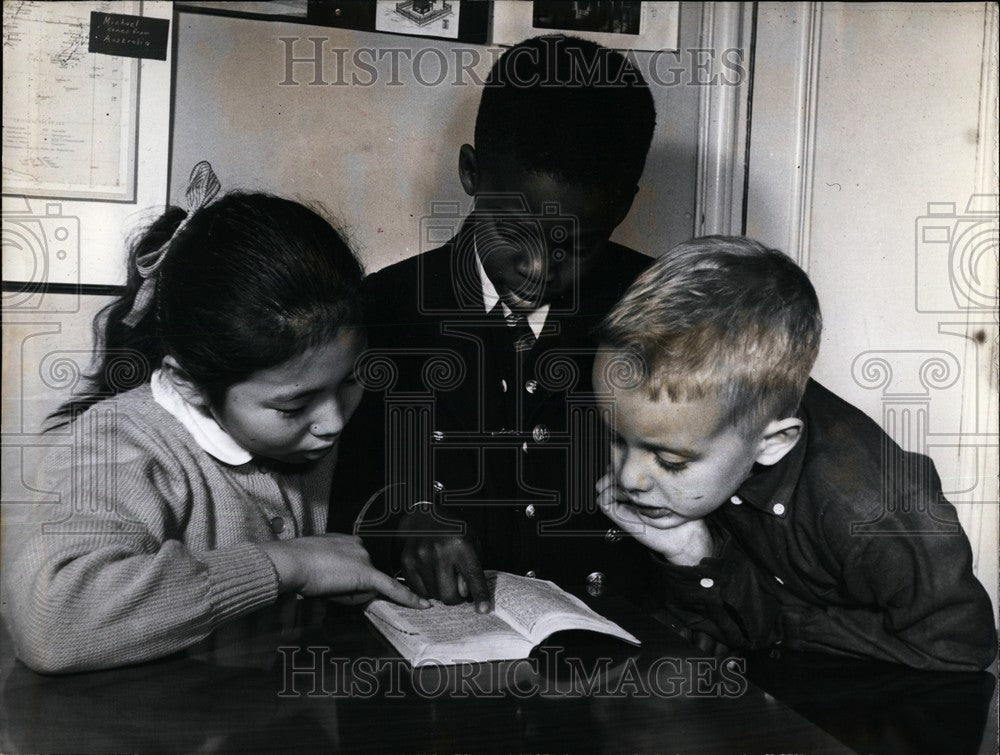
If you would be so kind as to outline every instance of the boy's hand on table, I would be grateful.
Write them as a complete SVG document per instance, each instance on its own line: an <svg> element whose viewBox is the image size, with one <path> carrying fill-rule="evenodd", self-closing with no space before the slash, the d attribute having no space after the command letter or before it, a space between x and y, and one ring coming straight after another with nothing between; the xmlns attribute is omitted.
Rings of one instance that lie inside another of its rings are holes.
<svg viewBox="0 0 1000 755"><path fill-rule="evenodd" d="M426 597L438 599L449 605L469 600L475 603L477 612L486 613L492 610L492 599L476 546L470 537L440 534L441 523L430 514L414 513L404 518L400 528L411 533L400 537L403 543L400 559L404 577L415 592Z"/></svg>
<svg viewBox="0 0 1000 755"><path fill-rule="evenodd" d="M271 561L279 578L281 592L296 592L306 597L333 597L348 598L350 602L358 602L378 594L410 608L427 608L430 604L398 581L372 566L369 554L358 537L344 534L330 533L301 538L263 542L258 544Z"/></svg>
<svg viewBox="0 0 1000 755"><path fill-rule="evenodd" d="M596 486L598 503L602 511L624 532L674 564L684 566L697 565L702 559L713 555L713 539L703 519L684 519L678 516L670 516L658 519L644 516L636 509L628 505L629 497L615 482L613 474L608 473L598 481Z"/></svg>

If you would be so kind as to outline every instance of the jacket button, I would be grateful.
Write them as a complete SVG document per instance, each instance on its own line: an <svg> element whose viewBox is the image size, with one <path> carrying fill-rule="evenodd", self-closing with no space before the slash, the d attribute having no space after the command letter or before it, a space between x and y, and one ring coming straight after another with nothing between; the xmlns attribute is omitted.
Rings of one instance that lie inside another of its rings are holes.
<svg viewBox="0 0 1000 755"><path fill-rule="evenodd" d="M532 431L532 437L535 443L543 443L548 440L550 433L546 425L539 424L534 427Z"/></svg>
<svg viewBox="0 0 1000 755"><path fill-rule="evenodd" d="M537 577L536 571L534 570L528 570L525 574L525 576L533 579Z"/></svg>
<svg viewBox="0 0 1000 755"><path fill-rule="evenodd" d="M603 593L606 582L606 576L601 572L593 572L587 576L586 581L587 591L590 596L597 596Z"/></svg>
<svg viewBox="0 0 1000 755"><path fill-rule="evenodd" d="M621 541L624 537L624 533L620 529L616 528L609 528L605 534L605 538L607 542L612 543L616 543Z"/></svg>
<svg viewBox="0 0 1000 755"><path fill-rule="evenodd" d="M528 379L525 384L525 390L530 394L534 394L538 389L539 385L536 379Z"/></svg>
<svg viewBox="0 0 1000 755"><path fill-rule="evenodd" d="M524 454L528 452L528 444L526 441L522 443L521 450Z"/></svg>
<svg viewBox="0 0 1000 755"><path fill-rule="evenodd" d="M436 430L432 432L432 437L434 441L439 442L443 441L446 435L442 431Z"/></svg>
<svg viewBox="0 0 1000 755"><path fill-rule="evenodd" d="M736 505L740 505L742 504L742 500L739 496L735 495L734 495L729 499L732 504Z"/></svg>
<svg viewBox="0 0 1000 755"><path fill-rule="evenodd" d="M772 509L773 513L779 516L785 514L785 506L780 503L776 503Z"/></svg>
<svg viewBox="0 0 1000 755"><path fill-rule="evenodd" d="M270 520L269 525L273 533L279 534L284 531L285 524L284 519L279 516L275 516Z"/></svg>
<svg viewBox="0 0 1000 755"><path fill-rule="evenodd" d="M699 583L701 587L708 589L714 587L714 580L710 578L702 578Z"/></svg>
<svg viewBox="0 0 1000 755"><path fill-rule="evenodd" d="M525 508L524 513L527 518L535 518L536 512L534 505L530 504Z"/></svg>
<svg viewBox="0 0 1000 755"><path fill-rule="evenodd" d="M444 484L439 481L434 481L432 486L435 493L441 494L440 493L444 492L445 488Z"/></svg>
<svg viewBox="0 0 1000 755"><path fill-rule="evenodd" d="M508 387L507 383L505 379L500 379L500 385L502 392L506 393L508 389Z"/></svg>

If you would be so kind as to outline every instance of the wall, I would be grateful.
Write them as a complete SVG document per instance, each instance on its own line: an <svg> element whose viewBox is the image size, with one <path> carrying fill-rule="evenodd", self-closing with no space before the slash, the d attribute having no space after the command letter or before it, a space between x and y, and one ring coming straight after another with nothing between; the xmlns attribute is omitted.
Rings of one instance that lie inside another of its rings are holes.
<svg viewBox="0 0 1000 755"><path fill-rule="evenodd" d="M764 3L759 5L748 196L748 233L793 253L807 269L817 289L824 315L824 339L814 376L881 423L903 447L931 455L973 545L978 576L996 597L998 540L997 443L997 244L996 5L981 3L906 4ZM971 195L993 194L970 205Z"/></svg>
<svg viewBox="0 0 1000 755"><path fill-rule="evenodd" d="M87 291L101 291L124 282L124 246L129 231L142 225L166 199L170 114L170 64L169 47L167 60L139 60L139 115L137 129L135 202L72 201L16 197L3 197L4 231L4 279L21 282L44 283L95 286ZM2 440L3 522L9 523L18 510L5 504L41 500L42 494L31 488L37 457L47 443L62 443L63 437L38 435L46 416L70 395L90 361L92 319L98 310L112 299L106 296L75 293L30 293L5 292L3 298L3 347ZM25 218L46 214L50 204L55 213L78 220L79 235L69 237L76 244L62 263L50 257L48 281L32 280L33 257L49 254L53 249L8 245L8 233L15 233ZM142 15L170 19L173 3L156 0L142 2Z"/></svg>
<svg viewBox="0 0 1000 755"><path fill-rule="evenodd" d="M170 197L179 202L191 167L202 158L211 161L225 187L259 188L321 202L347 225L370 271L421 251L419 220L435 201L469 202L458 181L457 158L461 144L471 143L480 90L474 78L483 79L500 49L390 35L181 13L178 26L177 65ZM644 71L656 64L663 85L652 85L659 121L636 203L614 239L653 254L693 234L699 86L686 84L695 79L691 54L673 56L639 52L635 57ZM699 48L701 3L683 3L680 22L681 49ZM295 63L289 76L286 67L287 49L298 59L315 56L314 37L322 42L322 84L314 85L316 65ZM459 71L455 60L470 61L480 59L468 74ZM360 47L379 51L352 63ZM344 67L338 64L337 49L347 50ZM684 66L684 75L669 74L669 67ZM360 84L334 85L355 78ZM394 74L393 55L400 61Z"/></svg>

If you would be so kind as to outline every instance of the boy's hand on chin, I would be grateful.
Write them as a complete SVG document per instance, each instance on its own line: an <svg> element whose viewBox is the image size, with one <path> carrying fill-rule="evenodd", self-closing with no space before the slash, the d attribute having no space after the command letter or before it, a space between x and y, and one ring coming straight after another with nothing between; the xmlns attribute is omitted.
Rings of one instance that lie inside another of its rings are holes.
<svg viewBox="0 0 1000 755"><path fill-rule="evenodd" d="M638 508L628 505L629 499L623 490L616 485L612 474L608 473L598 481L596 487L598 504L606 516L610 519L624 532L674 564L685 566L697 565L703 558L711 556L713 552L713 539L703 519L688 519L675 515L658 518L644 516Z"/></svg>

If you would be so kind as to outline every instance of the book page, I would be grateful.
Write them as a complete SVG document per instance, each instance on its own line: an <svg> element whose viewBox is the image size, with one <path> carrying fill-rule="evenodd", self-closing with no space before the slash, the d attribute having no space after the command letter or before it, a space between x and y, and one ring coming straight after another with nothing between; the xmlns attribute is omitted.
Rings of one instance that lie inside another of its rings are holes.
<svg viewBox="0 0 1000 755"><path fill-rule="evenodd" d="M548 581L514 575L500 572L489 577L497 610L507 616L514 625L529 636L539 620L554 613L588 615L592 613L588 608L582 607L567 593Z"/></svg>
<svg viewBox="0 0 1000 755"><path fill-rule="evenodd" d="M490 578L497 613L535 642L539 642L553 632L570 629L584 629L606 633L636 644L640 644L636 638L613 622L599 615L579 600L549 581L498 572Z"/></svg>
<svg viewBox="0 0 1000 755"><path fill-rule="evenodd" d="M365 612L376 627L413 666L425 663L446 664L510 659L524 657L529 653L532 643L495 613L478 614L471 603L448 606L432 600L432 607L424 610L404 608L380 599L372 602Z"/></svg>
<svg viewBox="0 0 1000 755"><path fill-rule="evenodd" d="M472 603L465 603L449 606L435 600L430 609L409 609L380 600L372 603L368 610L386 618L399 630L431 643L446 643L472 636L479 637L489 634L499 634L508 635L517 633L509 625L494 613L477 614Z"/></svg>

